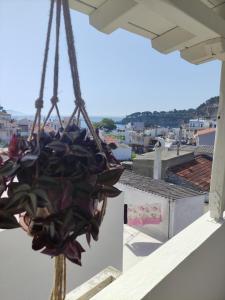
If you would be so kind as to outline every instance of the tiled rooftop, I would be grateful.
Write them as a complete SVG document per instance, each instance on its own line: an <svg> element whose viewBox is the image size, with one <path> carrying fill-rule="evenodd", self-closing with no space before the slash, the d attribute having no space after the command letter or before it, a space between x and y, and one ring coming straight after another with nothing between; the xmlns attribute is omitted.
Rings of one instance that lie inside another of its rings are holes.
<svg viewBox="0 0 225 300"><path fill-rule="evenodd" d="M178 176L182 177L182 178L196 187L203 191L209 191L210 185L211 174L212 164L212 159L209 157L205 155L198 155L193 161L176 166L169 169L169 171L170 171Z"/></svg>
<svg viewBox="0 0 225 300"><path fill-rule="evenodd" d="M128 170L125 170L120 179L119 183L122 184L150 193L158 195L165 198L174 200L194 196L200 195L203 193L184 187L180 186L160 180L155 180L149 177L147 177L140 175Z"/></svg>
<svg viewBox="0 0 225 300"><path fill-rule="evenodd" d="M216 130L216 128L208 128L204 129L198 130L196 135L199 135L197 136L202 135L203 135L215 132Z"/></svg>

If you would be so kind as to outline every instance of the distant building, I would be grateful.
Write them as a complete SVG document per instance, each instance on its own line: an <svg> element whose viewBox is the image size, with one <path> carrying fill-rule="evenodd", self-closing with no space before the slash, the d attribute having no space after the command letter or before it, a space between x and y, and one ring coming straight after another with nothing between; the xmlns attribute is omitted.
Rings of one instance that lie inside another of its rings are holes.
<svg viewBox="0 0 225 300"><path fill-rule="evenodd" d="M165 178L167 169L173 166L179 165L180 164L186 162L192 161L194 158L194 154L193 152L185 151L180 152L180 155L177 155L177 151L173 150L169 152L166 148L161 154L161 164L160 162L161 168L161 179ZM133 169L135 173L153 178L154 176L154 164L156 157L156 151L152 152L149 152L142 155L139 155L134 159L133 164Z"/></svg>
<svg viewBox="0 0 225 300"><path fill-rule="evenodd" d="M144 132L144 134L152 137L153 138L157 137L158 136L166 136L168 133L169 129L164 127L156 126L157 127L146 129Z"/></svg>
<svg viewBox="0 0 225 300"><path fill-rule="evenodd" d="M144 137L143 133L139 133L133 130L126 130L125 133L125 143L128 145L139 145L143 146L144 144Z"/></svg>
<svg viewBox="0 0 225 300"><path fill-rule="evenodd" d="M7 143L10 141L11 135L12 137L13 131L12 124L11 115L6 112L6 111L2 109L0 112L0 142Z"/></svg>
<svg viewBox="0 0 225 300"><path fill-rule="evenodd" d="M204 145L208 145L213 146L215 141L216 128L206 128L208 129L204 129L197 131L197 133L195 134L196 144L197 146Z"/></svg>
<svg viewBox="0 0 225 300"><path fill-rule="evenodd" d="M200 119L191 119L189 122L189 128L193 130L196 130L206 128L215 128L216 126L216 121L212 120Z"/></svg>
<svg viewBox="0 0 225 300"><path fill-rule="evenodd" d="M117 148L112 150L113 155L114 155L117 160L122 161L131 160L132 150L133 149L129 146L125 144L120 142L115 136L107 135L103 135L103 140L108 144L114 144L118 147Z"/></svg>
<svg viewBox="0 0 225 300"><path fill-rule="evenodd" d="M136 131L143 131L145 129L144 122L131 122L127 124L126 127L128 129L130 129Z"/></svg>
<svg viewBox="0 0 225 300"><path fill-rule="evenodd" d="M58 131L61 126L59 120L55 118L51 118L53 119L49 119L46 124L45 127L45 131L48 132L58 132ZM63 120L62 121L63 123Z"/></svg>
<svg viewBox="0 0 225 300"><path fill-rule="evenodd" d="M117 160L122 161L131 160L132 150L132 148L125 144L120 144L122 143L118 144L117 143L117 148L113 150L112 149L113 154Z"/></svg>
<svg viewBox="0 0 225 300"><path fill-rule="evenodd" d="M17 122L17 134L18 134L23 137L28 137L30 132L31 128L33 122L32 121L25 118L23 119L22 119L18 121Z"/></svg>

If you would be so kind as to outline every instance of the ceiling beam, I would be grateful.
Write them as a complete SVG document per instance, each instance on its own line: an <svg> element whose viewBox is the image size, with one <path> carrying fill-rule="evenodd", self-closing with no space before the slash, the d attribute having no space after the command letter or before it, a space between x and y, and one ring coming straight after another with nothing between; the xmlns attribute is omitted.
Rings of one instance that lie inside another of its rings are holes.
<svg viewBox="0 0 225 300"><path fill-rule="evenodd" d="M108 34L112 32L123 25L124 24L123 17L131 10L137 5L137 2L133 0L107 0L106 2L90 14L90 18L89 20L91 25L103 32Z"/></svg>
<svg viewBox="0 0 225 300"><path fill-rule="evenodd" d="M93 10L94 12L95 7L89 5L83 2L71 0L69 0L69 4L70 8L78 11L89 15Z"/></svg>
<svg viewBox="0 0 225 300"><path fill-rule="evenodd" d="M170 52L178 50L176 49L181 49L183 48L185 43L189 41L195 37L195 35L194 35L188 31L187 31L180 27L175 27L177 28L172 29L156 38L152 39L152 47L161 52L165 54L169 53Z"/></svg>
<svg viewBox="0 0 225 300"><path fill-rule="evenodd" d="M225 37L225 20L202 2L194 0L136 0L136 1L154 11L166 19L196 36L204 36L207 38L214 38L220 36Z"/></svg>
<svg viewBox="0 0 225 300"><path fill-rule="evenodd" d="M181 57L189 62L193 63L194 64L200 64L214 59L225 60L225 39L223 38L216 38L198 44L188 48L181 51Z"/></svg>

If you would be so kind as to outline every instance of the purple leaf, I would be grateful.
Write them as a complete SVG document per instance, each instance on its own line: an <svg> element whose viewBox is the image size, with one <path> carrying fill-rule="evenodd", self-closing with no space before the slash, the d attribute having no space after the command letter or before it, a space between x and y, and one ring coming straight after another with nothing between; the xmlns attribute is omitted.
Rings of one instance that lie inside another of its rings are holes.
<svg viewBox="0 0 225 300"><path fill-rule="evenodd" d="M78 241L69 241L66 245L65 250L64 248L64 253L67 258L72 262L81 266L81 256L82 252L86 252L85 251Z"/></svg>
<svg viewBox="0 0 225 300"><path fill-rule="evenodd" d="M47 255L48 255L52 257L58 256L58 255L62 254L62 251L60 249L52 248L48 248L46 247L45 249L40 252Z"/></svg>

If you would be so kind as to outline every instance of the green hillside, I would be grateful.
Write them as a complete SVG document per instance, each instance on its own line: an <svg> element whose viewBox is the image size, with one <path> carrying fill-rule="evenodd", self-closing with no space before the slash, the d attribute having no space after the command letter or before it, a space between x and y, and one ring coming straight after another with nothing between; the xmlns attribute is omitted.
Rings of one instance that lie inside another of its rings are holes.
<svg viewBox="0 0 225 300"><path fill-rule="evenodd" d="M150 112L151 111L140 112L136 112L131 114L127 116L122 120L122 124L127 124L131 122L144 122L146 127L158 126L169 127L178 127L184 123L188 123L190 119L197 118L216 118L218 108L219 98L218 96L209 99L203 103L195 109L191 108L187 110L176 110L176 109L169 111L159 111L161 112L156 111Z"/></svg>

